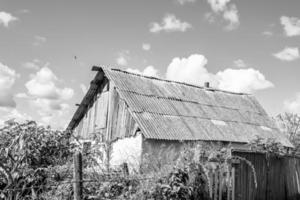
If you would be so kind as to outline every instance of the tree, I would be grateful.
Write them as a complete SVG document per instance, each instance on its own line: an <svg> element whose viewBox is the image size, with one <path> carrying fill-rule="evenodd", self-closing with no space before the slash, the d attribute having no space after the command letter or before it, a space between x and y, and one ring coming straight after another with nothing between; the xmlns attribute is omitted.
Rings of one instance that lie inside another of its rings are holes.
<svg viewBox="0 0 300 200"><path fill-rule="evenodd" d="M294 151L292 151L296 154L300 154L300 116L296 114L290 113L285 113L283 114L279 114L276 118L277 121L281 129L284 131L291 142L295 147Z"/></svg>
<svg viewBox="0 0 300 200"><path fill-rule="evenodd" d="M4 127L0 129L0 190L5 191L0 193L0 199L3 198L11 200L18 199L22 199L21 197L28 196L35 197L39 191L35 188L45 185L47 174L47 167L64 164L71 155L71 146L69 140L70 135L60 131L55 131L48 127L38 126L36 122L30 121L20 124L10 120Z"/></svg>

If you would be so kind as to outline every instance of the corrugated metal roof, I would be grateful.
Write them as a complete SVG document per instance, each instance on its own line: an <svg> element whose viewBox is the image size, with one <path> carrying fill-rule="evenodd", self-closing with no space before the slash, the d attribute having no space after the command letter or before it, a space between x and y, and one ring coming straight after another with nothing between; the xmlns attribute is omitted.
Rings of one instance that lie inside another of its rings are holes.
<svg viewBox="0 0 300 200"><path fill-rule="evenodd" d="M266 138L274 138L286 146L292 147L292 145L288 140L278 129L272 120L258 102L252 95L223 91L211 88L207 88L166 80L134 74L117 69L101 68L108 79L113 82L121 98L128 104L129 110L140 127L145 137L153 139L176 140L197 140L218 141L239 142L246 143L254 139L257 135Z"/></svg>
<svg viewBox="0 0 300 200"><path fill-rule="evenodd" d="M250 95L234 93L175 82L130 73L116 69L111 69L103 68L105 74L109 80L113 81L120 96L127 104L135 119L140 125L146 138L172 140L202 140L217 141L240 142L248 142L254 139L257 135L266 138L276 138L286 146L292 146L290 142L281 134L274 123L254 97ZM212 120L223 121L226 125L215 124ZM267 127L273 131L267 131L260 126Z"/></svg>

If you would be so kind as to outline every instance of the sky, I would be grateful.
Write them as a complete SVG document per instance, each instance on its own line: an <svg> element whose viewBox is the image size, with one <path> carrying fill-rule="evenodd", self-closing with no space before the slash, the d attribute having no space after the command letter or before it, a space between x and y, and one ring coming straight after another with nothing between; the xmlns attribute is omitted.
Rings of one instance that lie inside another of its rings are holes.
<svg viewBox="0 0 300 200"><path fill-rule="evenodd" d="M219 89L253 94L271 116L286 112L300 113L300 0L294 0L145 0L90 0L86 1L78 0L28 0L24 1L10 0L0 0L0 124L9 119L24 120L28 119L63 130L70 120L76 109L75 103L80 103L95 73L90 70L93 65L113 67L150 76L202 85L206 82Z"/></svg>

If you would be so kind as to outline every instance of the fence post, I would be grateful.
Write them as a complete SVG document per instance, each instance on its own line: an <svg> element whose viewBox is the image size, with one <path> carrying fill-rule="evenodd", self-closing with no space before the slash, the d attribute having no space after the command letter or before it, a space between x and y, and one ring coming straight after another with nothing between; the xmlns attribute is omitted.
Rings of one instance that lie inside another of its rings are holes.
<svg viewBox="0 0 300 200"><path fill-rule="evenodd" d="M122 164L122 168L123 176L125 176L125 177L129 175L129 172L128 165L126 162Z"/></svg>
<svg viewBox="0 0 300 200"><path fill-rule="evenodd" d="M74 200L82 200L82 156L80 152L76 152L74 155L73 161L74 163L74 181L73 185L74 195Z"/></svg>

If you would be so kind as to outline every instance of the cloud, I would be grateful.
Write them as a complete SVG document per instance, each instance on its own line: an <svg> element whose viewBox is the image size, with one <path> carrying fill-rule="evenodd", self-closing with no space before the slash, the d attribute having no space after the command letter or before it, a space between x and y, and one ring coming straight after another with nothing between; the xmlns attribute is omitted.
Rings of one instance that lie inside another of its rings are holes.
<svg viewBox="0 0 300 200"><path fill-rule="evenodd" d="M12 88L15 82L15 81L19 76L14 70L5 65L0 62L0 107L15 107L16 105L16 104L13 98L12 92Z"/></svg>
<svg viewBox="0 0 300 200"><path fill-rule="evenodd" d="M229 6L229 9L225 10L223 14L223 18L230 23L224 28L227 30L231 30L236 29L239 25L240 24L239 20L238 11L235 5L233 4Z"/></svg>
<svg viewBox="0 0 300 200"><path fill-rule="evenodd" d="M225 11L227 8L227 3L231 2L229 1L231 0L208 0L208 2L210 5L213 11L217 13Z"/></svg>
<svg viewBox="0 0 300 200"><path fill-rule="evenodd" d="M34 60L30 62L26 62L22 64L23 67L29 69L38 70L40 69L40 65L41 63L38 59L34 59Z"/></svg>
<svg viewBox="0 0 300 200"><path fill-rule="evenodd" d="M128 50L120 52L116 60L117 64L121 66L127 66L128 64L129 58L130 60L129 51Z"/></svg>
<svg viewBox="0 0 300 200"><path fill-rule="evenodd" d="M177 57L172 60L167 69L166 76L167 79L181 82L185 82L198 85L203 85L205 81L206 82L210 82L216 84L216 82L214 74L209 73L205 66L207 66L206 65L208 61L206 57L202 55L196 54L192 54L194 55L191 55L187 58L181 58Z"/></svg>
<svg viewBox="0 0 300 200"><path fill-rule="evenodd" d="M27 113L22 113L15 108L1 108L0 106L0 126L3 126L6 121L14 119L14 121L21 122L23 122L27 120L32 120L32 117L26 114Z"/></svg>
<svg viewBox="0 0 300 200"><path fill-rule="evenodd" d="M194 54L186 58L174 58L167 68L166 79L189 83L202 86L204 85L204 82L210 82L212 86L220 89L227 90L235 92L242 92L251 93L255 91L273 87L273 84L265 78L263 74L258 71L251 68L245 69L232 69L228 68L223 71L220 71L215 74L209 72L206 67L208 61L206 57L202 55L198 54Z"/></svg>
<svg viewBox="0 0 300 200"><path fill-rule="evenodd" d="M151 45L148 43L143 43L142 45L142 49L146 51L149 51L151 49Z"/></svg>
<svg viewBox="0 0 300 200"><path fill-rule="evenodd" d="M234 66L241 68L246 68L247 66L247 65L242 59L238 59L233 61Z"/></svg>
<svg viewBox="0 0 300 200"><path fill-rule="evenodd" d="M42 36L36 35L34 38L35 40L33 44L35 46L39 46L46 42L47 40L47 38Z"/></svg>
<svg viewBox="0 0 300 200"><path fill-rule="evenodd" d="M284 110L288 112L293 113L300 114L300 93L297 93L295 97L296 98L294 98L287 100L284 101Z"/></svg>
<svg viewBox="0 0 300 200"><path fill-rule="evenodd" d="M8 27L11 22L18 20L19 19L13 16L9 13L5 12L1 11L3 12L0 12L0 25L3 25L4 27Z"/></svg>
<svg viewBox="0 0 300 200"><path fill-rule="evenodd" d="M216 75L219 82L218 88L224 90L232 91L234 92L238 92L253 93L254 91L261 90L269 88L274 87L273 83L269 82L271 81L266 80L265 76L260 72L259 71L252 68L244 69L231 69L229 68L219 72Z"/></svg>
<svg viewBox="0 0 300 200"><path fill-rule="evenodd" d="M68 111L69 107L69 105L58 100L51 100L47 99L37 98L38 99L34 99L30 100L30 105L37 110L37 112L40 116L39 122L40 122L44 125L52 125L55 127L63 128L65 125L67 121L69 116L65 117Z"/></svg>
<svg viewBox="0 0 300 200"><path fill-rule="evenodd" d="M62 99L66 100L71 99L74 93L73 89L69 88L59 88L56 83L57 83L58 79L52 71L47 67L42 67L36 74L32 76L32 79L28 81L25 85L30 95L38 98L55 99Z"/></svg>
<svg viewBox="0 0 300 200"><path fill-rule="evenodd" d="M290 37L295 36L296 36L300 35L300 19L295 17L293 17L281 16L280 21L283 26L286 36Z"/></svg>
<svg viewBox="0 0 300 200"><path fill-rule="evenodd" d="M230 0L207 0L210 5L213 12L214 13L206 13L206 19L211 23L215 21L215 17L218 16L222 16L224 20L228 22L228 23L225 27L226 30L232 30L236 29L239 25L240 24L238 11L236 5L232 3L230 5Z"/></svg>
<svg viewBox="0 0 300 200"><path fill-rule="evenodd" d="M285 48L281 51L277 53L276 53L272 55L280 60L285 61L293 61L297 59L299 59L300 55L299 54L299 49L296 47L287 47Z"/></svg>
<svg viewBox="0 0 300 200"><path fill-rule="evenodd" d="M264 31L261 33L265 36L272 36L273 34L273 32L269 31Z"/></svg>
<svg viewBox="0 0 300 200"><path fill-rule="evenodd" d="M66 87L62 87L58 85L63 81L55 75L49 67L45 66L38 71L32 75L30 79L24 86L28 89L26 94L19 93L15 97L27 99L30 105L37 112L40 117L38 121L45 125L50 125L61 128L66 124L67 117L69 106L66 102L72 98L74 94L73 89Z"/></svg>
<svg viewBox="0 0 300 200"><path fill-rule="evenodd" d="M195 0L177 0L177 2L181 5L183 5L189 3L193 3L197 1Z"/></svg>
<svg viewBox="0 0 300 200"><path fill-rule="evenodd" d="M165 15L165 16L160 24L156 22L150 24L150 32L154 33L158 33L162 31L169 32L184 32L188 30L190 28L192 28L192 25L187 22L183 22L176 18L175 15L171 14L170 14Z"/></svg>
<svg viewBox="0 0 300 200"><path fill-rule="evenodd" d="M127 68L129 69L125 70L131 73L139 74L152 77L158 77L158 70L156 69L152 66L148 66L142 71L141 71L137 69Z"/></svg>
<svg viewBox="0 0 300 200"><path fill-rule="evenodd" d="M80 89L82 90L83 94L86 94L88 89L87 88L84 84L80 84Z"/></svg>
<svg viewBox="0 0 300 200"><path fill-rule="evenodd" d="M29 99L30 97L25 93L17 93L15 96L16 98Z"/></svg>

